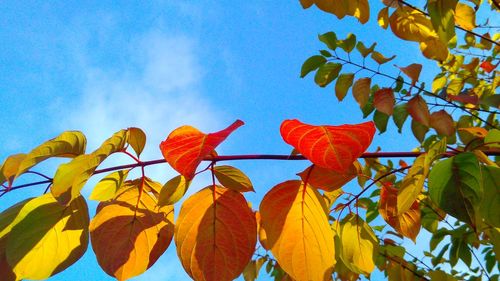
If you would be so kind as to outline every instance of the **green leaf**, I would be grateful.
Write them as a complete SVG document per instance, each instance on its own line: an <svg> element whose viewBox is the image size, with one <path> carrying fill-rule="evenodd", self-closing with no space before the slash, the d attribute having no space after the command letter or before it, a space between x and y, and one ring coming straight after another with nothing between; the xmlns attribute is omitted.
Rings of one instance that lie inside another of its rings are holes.
<svg viewBox="0 0 500 281"><path fill-rule="evenodd" d="M379 130L379 134L381 134L385 132L387 128L388 121L390 116L376 109L373 118L373 120L375 124L377 129Z"/></svg>
<svg viewBox="0 0 500 281"><path fill-rule="evenodd" d="M88 242L88 233L89 219L88 210L85 200L81 196L72 201L69 206L61 206L51 194L48 193L40 197L32 199L23 206L14 221L12 229L9 235L6 250L7 259L19 279L45 279L65 269L78 260L87 250Z"/></svg>
<svg viewBox="0 0 500 281"><path fill-rule="evenodd" d="M335 33L333 32L328 32L321 35L318 35L318 39L326 45L329 49L334 50L337 48L337 38Z"/></svg>
<svg viewBox="0 0 500 281"><path fill-rule="evenodd" d="M428 273L431 278L431 280L436 281L455 281L458 279L456 279L452 276L441 270L433 270ZM437 2L439 2L438 0Z"/></svg>
<svg viewBox="0 0 500 281"><path fill-rule="evenodd" d="M325 64L327 62L326 58L320 55L316 55L308 58L303 64L301 69L301 73L300 77L302 78L304 77L311 72L317 69L321 66Z"/></svg>
<svg viewBox="0 0 500 281"><path fill-rule="evenodd" d="M402 128L408 116L407 105L405 102L404 104L400 104L395 106L394 108L393 115L393 120L398 129L398 133L402 133Z"/></svg>
<svg viewBox="0 0 500 281"><path fill-rule="evenodd" d="M352 85L354 77L354 73L343 73L338 77L337 82L335 88L336 96L339 101L342 101L345 97L349 89Z"/></svg>
<svg viewBox="0 0 500 281"><path fill-rule="evenodd" d="M376 51L373 51L371 54L371 58L377 62L379 65L384 64L390 61L396 57L394 54L392 57L387 58L380 53Z"/></svg>
<svg viewBox="0 0 500 281"><path fill-rule="evenodd" d="M412 119L411 128L414 135L417 140L421 143L424 141L426 133L429 131L429 128L422 124Z"/></svg>
<svg viewBox="0 0 500 281"><path fill-rule="evenodd" d="M146 135L142 129L134 127L130 127L127 132L128 134L127 141L136 153L137 156L139 157L143 150L145 146L146 142Z"/></svg>
<svg viewBox="0 0 500 281"><path fill-rule="evenodd" d="M185 176L179 175L169 180L161 189L158 204L160 207L168 205L172 205L179 201L185 194L190 185L191 181L186 180Z"/></svg>
<svg viewBox="0 0 500 281"><path fill-rule="evenodd" d="M476 157L473 153L462 153L455 156L437 163L430 172L429 179L429 193L430 197L442 210L456 218L467 223L475 228L479 205L483 196L483 191L479 163Z"/></svg>
<svg viewBox="0 0 500 281"><path fill-rule="evenodd" d="M335 79L338 75L342 68L342 65L338 63L333 63L329 62L319 67L318 71L316 73L315 78L315 82L318 86L322 87L325 87Z"/></svg>
<svg viewBox="0 0 500 281"><path fill-rule="evenodd" d="M454 11L458 1L456 0L440 0L438 1L428 1L427 9L431 19L432 24L440 40L445 44L451 39L455 36L455 28Z"/></svg>
<svg viewBox="0 0 500 281"><path fill-rule="evenodd" d="M99 181L95 187L90 195L89 199L94 200L101 201L105 201L110 200L114 198L118 189L122 186L128 175L129 170L121 170L109 174Z"/></svg>
<svg viewBox="0 0 500 281"><path fill-rule="evenodd" d="M54 196L61 204L66 205L79 196L81 190L87 181L93 174L97 167L111 154L122 150L127 142L127 130L120 130L107 140L96 150L90 154L81 155L75 158L71 162L60 165L55 175L51 188L51 192Z"/></svg>
<svg viewBox="0 0 500 281"><path fill-rule="evenodd" d="M492 166L481 166L481 171L483 183L483 187L484 195L483 200L480 205L480 211L481 215L489 225L490 224L495 227L500 227L500 217L498 214L498 210L500 210L500 168Z"/></svg>
<svg viewBox="0 0 500 281"><path fill-rule="evenodd" d="M332 55L329 51L325 50L321 50L319 51L322 56L327 57L332 57Z"/></svg>
<svg viewBox="0 0 500 281"><path fill-rule="evenodd" d="M500 148L500 130L496 129L492 129L490 130L489 130L487 135L485 137L484 141L485 145L488 145L489 147Z"/></svg>
<svg viewBox="0 0 500 281"><path fill-rule="evenodd" d="M373 95L370 95L366 104L362 108L363 118L365 118L371 114L374 110L375 109L373 105L373 101L374 97Z"/></svg>
<svg viewBox="0 0 500 281"><path fill-rule="evenodd" d="M364 77L366 78L361 78L357 80L354 84L352 89L352 93L355 99L361 108L363 108L368 102L370 96L370 92L371 78L369 77Z"/></svg>
<svg viewBox="0 0 500 281"><path fill-rule="evenodd" d="M449 253L449 259L451 266L455 266L459 259L463 261L469 268L470 266L472 261L471 257L471 253L466 242L462 239L452 238L451 241L451 245Z"/></svg>
<svg viewBox="0 0 500 281"><path fill-rule="evenodd" d="M215 166L213 171L215 176L222 186L232 189L239 192L243 192L254 191L253 185L248 177L240 170L234 167L226 165L220 166Z"/></svg>
<svg viewBox="0 0 500 281"><path fill-rule="evenodd" d="M39 163L51 157L66 157L73 158L84 153L86 146L86 139L82 132L75 131L67 131L55 138L45 142L28 153L24 159L20 164L16 176L17 177Z"/></svg>
<svg viewBox="0 0 500 281"><path fill-rule="evenodd" d="M345 51L347 53L351 53L354 48L356 44L356 38L355 34L349 33L346 39L338 41L337 45Z"/></svg>
<svg viewBox="0 0 500 281"><path fill-rule="evenodd" d="M443 257L446 252L448 249L450 245L448 244L447 244L443 246L443 247L440 251L437 256L431 259L431 262L434 267L435 267L443 262Z"/></svg>
<svg viewBox="0 0 500 281"><path fill-rule="evenodd" d="M367 49L363 42L359 41L356 45L356 49L359 51L363 58L367 57L367 56L373 52L375 47L377 43L374 43L368 48Z"/></svg>

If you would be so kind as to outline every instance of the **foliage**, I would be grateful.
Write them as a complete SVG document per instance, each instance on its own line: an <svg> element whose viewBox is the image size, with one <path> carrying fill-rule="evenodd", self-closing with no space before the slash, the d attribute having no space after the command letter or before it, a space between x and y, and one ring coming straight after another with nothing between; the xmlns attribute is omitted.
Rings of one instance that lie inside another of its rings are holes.
<svg viewBox="0 0 500 281"><path fill-rule="evenodd" d="M391 280L498 280L500 243L499 198L500 176L500 134L498 118L500 95L495 92L500 84L499 70L500 34L476 33L479 27L490 29L487 20L481 27L477 24L480 14L500 12L498 2L443 0L428 0L424 11L404 1L382 0L386 6L377 12L377 21L381 28L390 30L398 39L417 43L423 56L436 62L440 69L429 88L419 79L424 67L418 63L396 67L398 74L392 75L380 70L396 56L386 56L376 49L377 42L368 45L352 34L341 40L333 31L317 36L326 47L303 62L300 77L314 74L314 82L322 88L334 84L335 97L342 102L351 93L368 122L348 125L310 125L295 119L283 121L280 130L283 140L294 148L292 155L255 155L219 156L214 149L244 123L239 120L219 132L206 134L190 126L183 126L173 131L159 146L165 160L141 161L140 156L146 142L146 135L140 128L128 128L115 133L93 152L86 153L86 139L83 133L68 131L26 153L9 156L0 167L0 180L3 194L27 186L47 184L51 192L20 202L0 213L0 269L2 280L45 279L69 267L84 254L90 241L100 266L105 272L119 280L126 280L142 273L152 266L174 240L179 258L186 272L195 280L233 280L242 274L245 280L256 280L262 267L276 280L355 280L362 276L369 277L376 267ZM295 178L278 184L268 191L257 210L251 209L243 194L254 191L250 178L237 167L218 164L224 160L263 159L307 159L312 164ZM304 8L316 7L341 19L347 16L355 17L363 25L374 11L367 0L299 0ZM378 130L380 134L388 130L390 117L401 134L409 127L420 146L411 152L366 152ZM143 167L167 161L179 174L163 185L147 177ZM110 172L93 189L89 199L100 201L95 217L89 219L87 203L79 192L91 176ZM183 201L178 217L174 223L174 209L198 175L206 172L212 174L212 183ZM414 242L422 231L430 233L429 248L417 257L402 246L407 237ZM52 157L73 158L58 167L53 178L31 170L41 162ZM136 163L96 170L105 159L116 153L128 154ZM44 177L44 181L15 186L13 182L26 173L34 173ZM356 178L361 189L355 194L345 191L345 185ZM141 177L128 180L129 171L141 168ZM410 165L401 159L396 166L391 158L416 157ZM203 160L210 162L206 168L198 169ZM379 225L383 219L388 225Z"/></svg>

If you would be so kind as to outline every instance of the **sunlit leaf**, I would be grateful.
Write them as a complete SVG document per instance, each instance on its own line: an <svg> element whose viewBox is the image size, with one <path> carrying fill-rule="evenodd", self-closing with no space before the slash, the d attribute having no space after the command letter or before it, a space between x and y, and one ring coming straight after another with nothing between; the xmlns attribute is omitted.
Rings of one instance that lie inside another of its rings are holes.
<svg viewBox="0 0 500 281"><path fill-rule="evenodd" d="M497 67L497 65L493 65L490 61L483 61L480 65L480 66L485 72L490 73Z"/></svg>
<svg viewBox="0 0 500 281"><path fill-rule="evenodd" d="M429 13L433 27L442 42L446 44L455 36L455 25L454 12L458 1L456 0L436 0L432 1L428 1L427 9Z"/></svg>
<svg viewBox="0 0 500 281"><path fill-rule="evenodd" d="M360 164L356 161L349 167L347 171L341 173L324 168L312 165L300 173L298 174L301 178L303 182L306 182L312 186L316 188L321 189L327 191L333 191L340 188L349 182L357 176L360 172L362 168Z"/></svg>
<svg viewBox="0 0 500 281"><path fill-rule="evenodd" d="M484 139L484 143L488 145L490 147L500 148L500 130L498 129L490 129Z"/></svg>
<svg viewBox="0 0 500 281"><path fill-rule="evenodd" d="M75 131L66 131L57 137L46 142L37 147L27 154L25 159L20 164L16 177L25 172L37 164L51 157L66 157L73 158L84 153L86 146L86 138L81 132Z"/></svg>
<svg viewBox="0 0 500 281"><path fill-rule="evenodd" d="M8 184L10 186L11 186L18 172L20 165L26 157L27 155L23 153L18 154L10 155L4 162L0 168L0 184L3 184L6 180Z"/></svg>
<svg viewBox="0 0 500 281"><path fill-rule="evenodd" d="M92 220L90 226L90 233L93 250L101 267L105 272L121 281L139 275L152 266L168 247L172 239L174 227L173 223L174 211L172 206L158 208L156 197L145 191L145 180L141 178L133 181L127 181L113 200L99 203L96 215Z"/></svg>
<svg viewBox="0 0 500 281"><path fill-rule="evenodd" d="M377 91L376 91L374 95L374 99L373 103L375 108L379 111L386 114L387 115L392 115L394 109L395 101L394 93L392 88L383 88Z"/></svg>
<svg viewBox="0 0 500 281"><path fill-rule="evenodd" d="M434 166L429 175L429 194L431 199L438 204L439 207L449 214L458 219L467 223L473 227L476 227L476 218L479 205L483 197L483 191L479 163L476 157L473 153L462 153L450 158L440 161Z"/></svg>
<svg viewBox="0 0 500 281"><path fill-rule="evenodd" d="M446 44L442 43L443 42L436 37L430 37L420 42L420 49L423 55L428 58L431 59L441 62L445 61L447 59L449 52Z"/></svg>
<svg viewBox="0 0 500 281"><path fill-rule="evenodd" d="M388 29L387 28L389 25L389 11L388 7L384 7L386 8L381 9L378 14L378 18L377 21L379 25L380 26L384 29Z"/></svg>
<svg viewBox="0 0 500 281"><path fill-rule="evenodd" d="M380 196L379 207L379 212L386 222L394 228L398 233L411 239L415 242L421 227L421 217L419 205L417 201L414 201L410 208L405 213L398 213L397 207L398 189L388 185L383 185Z"/></svg>
<svg viewBox="0 0 500 281"><path fill-rule="evenodd" d="M361 274L368 275L375 269L374 258L378 251L378 240L370 226L361 218L354 214L350 214L341 221L339 234L341 243L341 249L340 257L345 265L352 271Z"/></svg>
<svg viewBox="0 0 500 281"><path fill-rule="evenodd" d="M463 3L459 2L456 6L455 13L455 23L459 26L465 29L470 31L474 29L476 26L475 21L476 13L473 8Z"/></svg>
<svg viewBox="0 0 500 281"><path fill-rule="evenodd" d="M92 191L89 197L90 200L105 201L110 200L114 198L118 190L122 185L126 179L128 175L129 170L121 170L109 174L99 181Z"/></svg>
<svg viewBox="0 0 500 281"><path fill-rule="evenodd" d="M142 129L134 127L130 127L127 131L128 135L127 140L128 138L128 142L133 149L136 153L137 156L140 156L145 146L146 142L146 135Z"/></svg>
<svg viewBox="0 0 500 281"><path fill-rule="evenodd" d="M352 85L354 77L354 73L343 73L338 77L337 82L335 86L335 90L336 96L339 101L342 101L346 95L349 89Z"/></svg>
<svg viewBox="0 0 500 281"><path fill-rule="evenodd" d="M167 139L160 144L161 151L166 160L177 172L186 177L187 180L191 180L194 176L196 169L201 161L206 157L235 130L244 124L241 120L237 120L227 128L218 132L205 134L193 127L189 126L183 126L178 128L171 132Z"/></svg>
<svg viewBox="0 0 500 281"><path fill-rule="evenodd" d="M79 196L81 190L87 181L93 174L97 167L110 155L123 149L127 140L127 130L120 130L104 142L100 147L90 154L81 155L75 158L71 162L60 165L56 172L51 188L51 192L60 203L66 205Z"/></svg>
<svg viewBox="0 0 500 281"><path fill-rule="evenodd" d="M361 124L353 125L327 126L329 125L316 126L305 124L295 119L293 120L285 120L282 124L280 130L281 135L286 142L294 147L312 162L320 167L331 169L335 171L342 172L346 171L351 165L369 146L373 138L375 131L373 122L366 122Z"/></svg>
<svg viewBox="0 0 500 281"><path fill-rule="evenodd" d="M232 280L241 274L250 260L255 249L257 234L257 229L255 217L241 193L218 186L209 186L189 197L183 204L175 227L175 243L177 247L177 253L185 270L194 280L219 281Z"/></svg>
<svg viewBox="0 0 500 281"><path fill-rule="evenodd" d="M248 177L240 170L234 167L226 165L220 166L215 166L213 170L215 176L222 186L232 189L239 192L243 192L254 191L253 185Z"/></svg>
<svg viewBox="0 0 500 281"><path fill-rule="evenodd" d="M12 266L14 272L19 279L45 279L67 268L79 259L86 251L88 244L88 231L89 219L88 210L85 200L81 196L72 201L69 206L61 206L51 194L48 193L42 196L35 198L24 204L12 224L13 226L7 238L6 251L7 262Z"/></svg>
<svg viewBox="0 0 500 281"><path fill-rule="evenodd" d="M395 58L396 56L394 55L390 57L386 58L385 56L380 53L376 51L373 51L371 54L371 58L377 62L379 64L383 64L388 62Z"/></svg>
<svg viewBox="0 0 500 281"><path fill-rule="evenodd" d="M446 75L440 74L438 74L434 79L432 83L432 92L435 93L437 92L446 86L447 80L448 82Z"/></svg>
<svg viewBox="0 0 500 281"><path fill-rule="evenodd" d="M412 85L415 85L418 80L422 69L422 65L420 64L413 63L405 67L398 67L401 71L407 75L412 81Z"/></svg>
<svg viewBox="0 0 500 281"><path fill-rule="evenodd" d="M289 274L294 280L302 281L313 280L329 280L335 264L335 252L333 236L326 213L326 208L320 194L310 186L305 187L301 181L287 181L272 188L264 197L260 205L260 211L262 218L262 225L267 235L267 243L276 259L285 272Z"/></svg>
<svg viewBox="0 0 500 281"><path fill-rule="evenodd" d="M500 208L500 168L492 166L481 166L481 171L482 181L484 193L483 199L480 205L480 212L485 221L495 227L500 227L500 216L498 216L498 211Z"/></svg>
<svg viewBox="0 0 500 281"><path fill-rule="evenodd" d="M433 112L430 117L430 126L436 130L440 135L451 136L455 134L455 128L453 120L450 114L449 114L444 110L438 110L440 111Z"/></svg>
<svg viewBox="0 0 500 281"><path fill-rule="evenodd" d="M418 11L407 6L403 6L396 9L389 18L390 25L391 29L395 35L402 39L412 41L421 42L425 41L430 37L437 37L433 28L430 20L422 13Z"/></svg>
<svg viewBox="0 0 500 281"><path fill-rule="evenodd" d="M263 264L265 263L266 259L261 257L256 260L253 260L248 263L243 272L243 276L245 281L252 281L256 280L259 274L259 272Z"/></svg>
<svg viewBox="0 0 500 281"><path fill-rule="evenodd" d="M415 121L420 123L427 127L431 126L430 125L430 114L426 101L419 95L417 95L408 101L408 106L407 108L408 112Z"/></svg>
<svg viewBox="0 0 500 281"><path fill-rule="evenodd" d="M347 4L347 14L353 16L358 19L361 24L365 24L369 19L370 13L370 9L368 0L350 0L348 1L344 1L345 4Z"/></svg>
<svg viewBox="0 0 500 281"><path fill-rule="evenodd" d="M314 79L316 84L321 87L325 87L335 79L337 78L339 73L340 73L342 66L341 64L329 62L319 67L318 71L317 71Z"/></svg>
<svg viewBox="0 0 500 281"><path fill-rule="evenodd" d="M370 92L371 78L367 77L363 78L361 78L357 80L354 84L352 88L352 93L355 99L360 106L360 107L364 107L367 103L369 99Z"/></svg>
<svg viewBox="0 0 500 281"><path fill-rule="evenodd" d="M301 69L301 73L300 77L302 78L312 71L316 70L317 69L322 65L326 63L327 61L325 57L319 55L315 55L308 58L303 64Z"/></svg>
<svg viewBox="0 0 500 281"><path fill-rule="evenodd" d="M163 187L162 187L159 198L158 202L159 206L173 205L181 199L185 194L190 185L191 181L187 180L183 175L179 175L169 180Z"/></svg>

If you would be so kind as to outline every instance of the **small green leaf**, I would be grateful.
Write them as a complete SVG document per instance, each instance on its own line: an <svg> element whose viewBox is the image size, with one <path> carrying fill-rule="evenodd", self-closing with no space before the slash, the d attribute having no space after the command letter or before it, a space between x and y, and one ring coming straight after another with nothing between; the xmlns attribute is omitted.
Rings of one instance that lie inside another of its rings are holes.
<svg viewBox="0 0 500 281"><path fill-rule="evenodd" d="M334 50L337 48L337 38L335 33L333 32L328 32L321 35L318 35L318 39L326 45L329 49Z"/></svg>
<svg viewBox="0 0 500 281"><path fill-rule="evenodd" d="M500 130L496 129L492 129L490 130L489 130L487 135L485 136L484 143L490 147L500 148Z"/></svg>
<svg viewBox="0 0 500 281"><path fill-rule="evenodd" d="M422 124L412 119L411 128L414 135L417 140L421 143L424 141L426 133L429 131L429 128Z"/></svg>
<svg viewBox="0 0 500 281"><path fill-rule="evenodd" d="M215 166L213 171L215 176L222 186L232 189L239 192L243 192L254 191L253 186L249 178L240 170L234 167L226 165L221 166Z"/></svg>
<svg viewBox="0 0 500 281"><path fill-rule="evenodd" d="M398 133L402 133L402 128L408 116L407 105L408 104L404 103L402 104L396 105L394 108L393 116L393 120L398 129Z"/></svg>
<svg viewBox="0 0 500 281"><path fill-rule="evenodd" d="M363 118L365 118L369 116L374 110L375 109L373 105L373 101L374 97L373 95L370 95L366 104L362 108Z"/></svg>
<svg viewBox="0 0 500 281"><path fill-rule="evenodd" d="M322 56L327 57L332 57L332 55L329 51L325 50L321 50L319 51Z"/></svg>
<svg viewBox="0 0 500 281"><path fill-rule="evenodd" d="M434 165L429 176L429 193L430 197L442 210L456 218L467 223L475 228L479 205L483 197L483 190L481 178L481 173L478 161L474 153L462 153L448 159L441 161Z"/></svg>
<svg viewBox="0 0 500 281"><path fill-rule="evenodd" d="M376 109L373 117L373 121L375 122L376 127L379 131L379 134L381 134L385 132L387 128L388 121L390 116Z"/></svg>
<svg viewBox="0 0 500 281"><path fill-rule="evenodd" d="M341 48L347 53L351 53L354 48L356 44L356 37L354 34L350 33L349 32L346 39L338 41L337 44L340 48Z"/></svg>
<svg viewBox="0 0 500 281"><path fill-rule="evenodd" d="M327 61L324 56L316 55L312 56L305 61L302 66L301 71L301 78L305 77L306 75L315 70L326 63Z"/></svg>
<svg viewBox="0 0 500 281"><path fill-rule="evenodd" d="M89 197L90 200L105 201L110 200L114 198L118 190L122 185L128 176L129 170L121 170L109 174L99 181L92 191Z"/></svg>
<svg viewBox="0 0 500 281"><path fill-rule="evenodd" d="M185 176L179 175L169 180L161 189L158 204L160 207L168 205L172 205L179 201L184 195L189 187L191 181L186 180Z"/></svg>
<svg viewBox="0 0 500 281"><path fill-rule="evenodd" d="M146 135L142 129L134 127L130 127L129 129L128 127L128 142L133 149L136 153L137 156L140 156L145 146L146 142Z"/></svg>
<svg viewBox="0 0 500 281"><path fill-rule="evenodd" d="M363 58L367 57L367 56L373 52L375 47L377 43L374 43L368 48L367 49L363 42L359 41L356 45L356 49L359 51Z"/></svg>
<svg viewBox="0 0 500 281"><path fill-rule="evenodd" d="M316 73L315 78L315 82L318 86L323 87L325 87L335 79L337 78L342 68L342 65L338 63L334 63L328 62L328 63L321 65Z"/></svg>
<svg viewBox="0 0 500 281"><path fill-rule="evenodd" d="M335 88L336 96L339 101L342 101L345 97L348 91L352 85L354 77L354 73L343 73L338 77L337 82Z"/></svg>

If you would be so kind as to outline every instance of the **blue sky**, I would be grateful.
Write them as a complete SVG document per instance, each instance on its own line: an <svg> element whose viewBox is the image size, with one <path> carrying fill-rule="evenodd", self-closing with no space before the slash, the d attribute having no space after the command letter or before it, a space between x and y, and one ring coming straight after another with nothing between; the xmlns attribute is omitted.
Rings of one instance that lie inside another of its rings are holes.
<svg viewBox="0 0 500 281"><path fill-rule="evenodd" d="M314 8L304 11L297 1L239 1L163 1L103 3L99 1L66 2L3 1L0 10L0 66L1 134L0 160L14 153L25 152L65 130L82 130L87 136L90 150L119 129L134 126L143 128L148 136L148 143L142 159L161 159L158 145L173 129L181 125L190 124L207 133L221 129L239 118L247 123L238 130L219 148L219 154L288 154L292 149L281 140L278 128L284 119L297 118L307 123L336 125L363 122L362 115L351 95L342 103L337 102L332 86L322 89L314 85L311 77L299 79L302 61L324 48L317 38L318 34L333 30L342 38L351 31L366 43L378 42L377 49L387 55L399 55L392 63L405 66L420 58L417 44L397 42L389 32L376 26L376 15L372 15L369 23L363 26L354 19L339 20ZM246 196L257 206L265 191L283 180L292 178L308 164L271 161L232 162L246 172L254 183L257 193ZM172 244L166 253L148 272L133 280L188 280L175 255L175 249ZM74 265L50 280L112 280L98 267L90 247L88 253ZM404 138L392 128L388 133L377 135L370 151L380 145L384 151L409 150L417 145L413 138ZM23 198L42 194L42 188L34 188L9 194L1 199L0 210ZM176 175L166 164L147 169L148 176L162 183ZM208 184L207 177L201 176L194 184L191 193ZM59 161L49 161L38 170L50 173ZM432 79L433 65L425 64L423 79ZM128 161L122 157L114 157L103 164L107 166ZM389 63L383 70L396 76L399 71ZM88 196L96 180L92 179L82 192ZM370 1L370 5L381 6L378 1ZM91 213L97 204L90 202Z"/></svg>

